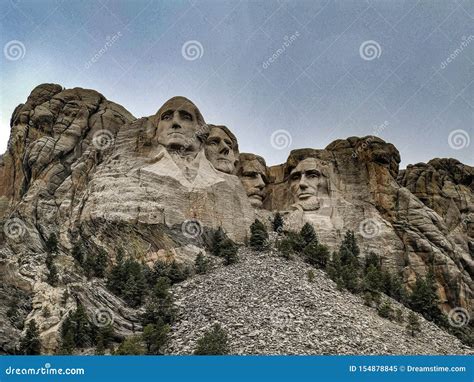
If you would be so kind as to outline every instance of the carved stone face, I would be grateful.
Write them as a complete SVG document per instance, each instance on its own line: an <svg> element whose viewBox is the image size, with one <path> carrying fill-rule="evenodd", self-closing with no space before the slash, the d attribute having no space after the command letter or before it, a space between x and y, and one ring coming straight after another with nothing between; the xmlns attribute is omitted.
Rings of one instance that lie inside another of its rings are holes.
<svg viewBox="0 0 474 382"><path fill-rule="evenodd" d="M199 117L196 111L196 106L192 103L183 97L176 97L166 102L160 109L157 116L158 122L156 140L169 149L180 150L184 150L190 152L197 152L201 146L201 142L198 137L198 131L200 126L199 121Z"/></svg>
<svg viewBox="0 0 474 382"><path fill-rule="evenodd" d="M214 126L211 129L205 145L205 152L208 159L217 170L230 174L234 172L236 159L234 143L229 135L221 128Z"/></svg>
<svg viewBox="0 0 474 382"><path fill-rule="evenodd" d="M241 160L240 167L239 175L242 183L250 200L251 205L255 207L261 207L265 196L264 190L266 178L266 168L256 158L251 160Z"/></svg>
<svg viewBox="0 0 474 382"><path fill-rule="evenodd" d="M308 158L299 162L297 166L290 172L290 189L296 203L302 206L304 210L314 210L319 208L319 202L318 197L320 193L320 189L326 185L326 180L320 169L320 163L314 158Z"/></svg>

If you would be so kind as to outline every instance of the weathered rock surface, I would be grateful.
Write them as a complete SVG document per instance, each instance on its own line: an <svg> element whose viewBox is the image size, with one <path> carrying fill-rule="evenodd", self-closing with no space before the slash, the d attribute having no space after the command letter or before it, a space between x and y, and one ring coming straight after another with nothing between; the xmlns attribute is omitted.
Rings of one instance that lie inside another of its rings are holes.
<svg viewBox="0 0 474 382"><path fill-rule="evenodd" d="M444 311L460 306L472 312L473 302L473 168L452 159L434 159L427 164L417 164L399 172L400 155L394 146L376 137L351 138L335 141L322 150L308 149L294 150L285 164L266 168L263 159L250 154L242 154L242 162L234 162L239 153L236 138L228 129L215 129L211 140L202 115L192 102L182 97L175 97L162 106L156 115L137 119L121 106L107 100L98 92L81 88L65 89L55 84L43 84L34 89L26 102L15 109L11 121L11 134L7 151L0 159L0 276L3 285L0 312L1 352L13 352L22 328L15 328L5 316L16 295L26 302L19 313L39 323L45 353L57 349L58 330L62 321L79 300L90 311L112 310L116 318L114 327L119 336L126 336L137 328L136 314L110 293L100 281L88 281L70 255L73 243L80 242L88 253L106 250L113 264L118 247L147 265L164 258L191 263L214 229L221 227L237 242L245 242L251 222L257 217L268 222L276 211L283 213L286 229L298 230L307 220L314 225L322 242L335 249L348 228L356 232L363 254L373 251L384 258L384 267L403 273L408 289L433 264L438 284L438 292ZM55 261L60 277L59 287L53 287L46 283L45 240L53 232L59 237L60 249Z"/></svg>

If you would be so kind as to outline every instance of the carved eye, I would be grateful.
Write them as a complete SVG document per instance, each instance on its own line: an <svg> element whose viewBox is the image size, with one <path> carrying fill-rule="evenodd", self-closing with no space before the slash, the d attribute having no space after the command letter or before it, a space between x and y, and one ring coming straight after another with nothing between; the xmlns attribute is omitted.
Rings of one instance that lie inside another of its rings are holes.
<svg viewBox="0 0 474 382"><path fill-rule="evenodd" d="M169 113L162 115L161 120L170 120L172 119L172 115Z"/></svg>
<svg viewBox="0 0 474 382"><path fill-rule="evenodd" d="M191 114L190 114L186 112L182 112L182 119L190 121L192 121L192 117Z"/></svg>
<svg viewBox="0 0 474 382"><path fill-rule="evenodd" d="M291 174L290 179L293 181L299 180L301 176L301 174L299 173L293 173L295 174Z"/></svg>
<svg viewBox="0 0 474 382"><path fill-rule="evenodd" d="M214 146L218 144L218 141L216 139L212 139L208 141L208 145L214 145Z"/></svg>
<svg viewBox="0 0 474 382"><path fill-rule="evenodd" d="M311 178L318 178L320 177L320 173L317 171L311 171L306 173L306 177Z"/></svg>

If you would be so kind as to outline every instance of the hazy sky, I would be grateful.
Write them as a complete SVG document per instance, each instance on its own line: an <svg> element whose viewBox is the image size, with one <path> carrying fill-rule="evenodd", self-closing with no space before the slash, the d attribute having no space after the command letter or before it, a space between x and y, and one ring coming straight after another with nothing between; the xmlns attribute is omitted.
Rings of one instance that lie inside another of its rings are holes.
<svg viewBox="0 0 474 382"><path fill-rule="evenodd" d="M411 0L329 1L170 1L143 0L125 1L52 0L47 1L0 0L0 42L3 48L0 71L0 153L5 150L10 130L9 121L15 106L24 102L32 89L40 83L53 82L68 88L76 87L93 88L109 99L121 104L137 117L154 114L165 100L175 95L185 95L198 105L208 123L225 124L237 135L241 151L257 153L266 158L268 165L285 161L291 149L306 147L323 148L334 139L375 134L396 145L401 154L403 166L437 157L454 157L468 164L474 164L474 77L474 1Z"/></svg>

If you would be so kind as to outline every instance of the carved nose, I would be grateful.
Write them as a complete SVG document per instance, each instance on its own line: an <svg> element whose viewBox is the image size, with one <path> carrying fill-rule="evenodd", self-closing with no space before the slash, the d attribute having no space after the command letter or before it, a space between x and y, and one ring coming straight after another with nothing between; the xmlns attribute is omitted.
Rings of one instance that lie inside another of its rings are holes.
<svg viewBox="0 0 474 382"><path fill-rule="evenodd" d="M172 128L173 129L181 129L181 126L178 124L177 123L173 123Z"/></svg>
<svg viewBox="0 0 474 382"><path fill-rule="evenodd" d="M226 154L225 155L229 154L229 148L224 142L222 145L221 143L220 151L218 151L222 154Z"/></svg>
<svg viewBox="0 0 474 382"><path fill-rule="evenodd" d="M300 181L299 186L300 189L304 189L308 188L308 186L306 182L306 180L304 176L303 175Z"/></svg>
<svg viewBox="0 0 474 382"><path fill-rule="evenodd" d="M257 180L258 178L258 184L257 182L256 188L260 189L260 190L264 188L265 184L260 174L259 173Z"/></svg>

